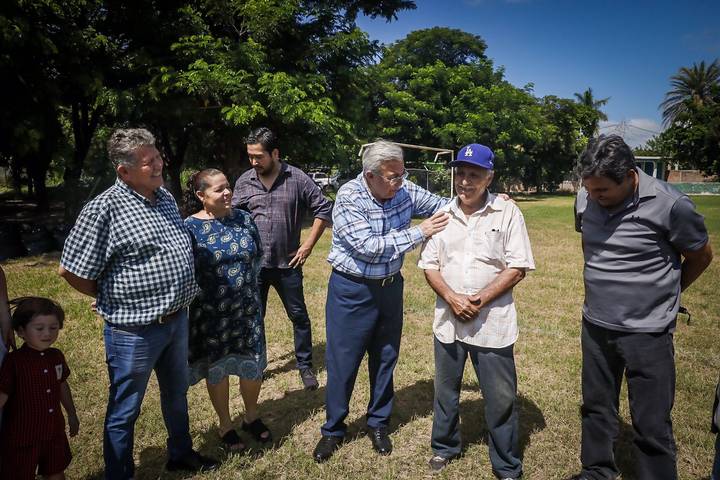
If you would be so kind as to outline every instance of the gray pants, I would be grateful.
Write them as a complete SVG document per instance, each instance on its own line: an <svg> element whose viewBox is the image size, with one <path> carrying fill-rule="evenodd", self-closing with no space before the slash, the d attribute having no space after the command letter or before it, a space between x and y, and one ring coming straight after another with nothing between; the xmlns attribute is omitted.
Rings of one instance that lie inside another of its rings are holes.
<svg viewBox="0 0 720 480"><path fill-rule="evenodd" d="M435 367L435 383L434 412L431 445L434 454L447 458L453 458L461 454L461 441L459 427L459 400L465 360L469 356L478 378L485 404L485 418L489 435L489 454L494 473L500 477L518 478L522 472L518 440L519 432L516 399L517 382L513 352L513 345L501 349L482 348L462 343L457 341L451 344L443 344L435 338L434 343Z"/></svg>

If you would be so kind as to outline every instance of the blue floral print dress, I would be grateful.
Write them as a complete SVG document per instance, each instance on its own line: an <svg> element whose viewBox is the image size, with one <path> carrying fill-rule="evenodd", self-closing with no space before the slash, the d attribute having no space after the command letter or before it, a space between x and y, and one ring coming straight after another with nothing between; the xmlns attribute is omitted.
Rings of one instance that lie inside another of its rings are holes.
<svg viewBox="0 0 720 480"><path fill-rule="evenodd" d="M249 213L234 208L229 216L218 219L200 219L190 216L184 221L193 238L196 278L201 291L190 306L189 357L190 383L194 384L204 378L213 385L230 375L236 375L243 379L260 380L267 364L264 326L257 282L262 254L258 231Z"/></svg>

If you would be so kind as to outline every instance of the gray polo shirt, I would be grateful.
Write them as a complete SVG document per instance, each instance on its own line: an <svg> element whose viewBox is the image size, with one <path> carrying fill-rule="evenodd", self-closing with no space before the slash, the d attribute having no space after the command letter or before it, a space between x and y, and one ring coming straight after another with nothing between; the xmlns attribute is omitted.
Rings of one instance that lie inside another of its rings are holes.
<svg viewBox="0 0 720 480"><path fill-rule="evenodd" d="M703 217L695 211L695 206L689 198L666 183L649 176L638 169L639 187L633 196L622 206L612 213L591 200L584 188L579 190L575 204L576 230L583 234L585 299L582 315L591 323L611 330L633 332L661 332L675 327L675 320L680 304L681 252L698 250L708 242L708 236Z"/></svg>

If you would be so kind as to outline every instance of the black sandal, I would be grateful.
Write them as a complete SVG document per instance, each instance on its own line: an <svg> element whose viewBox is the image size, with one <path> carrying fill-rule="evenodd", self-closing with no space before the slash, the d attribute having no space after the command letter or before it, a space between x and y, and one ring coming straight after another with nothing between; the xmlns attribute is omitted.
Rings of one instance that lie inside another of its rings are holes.
<svg viewBox="0 0 720 480"><path fill-rule="evenodd" d="M231 429L222 436L221 440L227 449L234 453L240 453L246 449L246 445L242 441L235 430Z"/></svg>
<svg viewBox="0 0 720 480"><path fill-rule="evenodd" d="M248 424L244 420L241 426L242 430L251 434L258 441L262 443L266 443L272 440L272 436L270 431L260 418L256 418L258 419ZM267 437L261 436L267 432Z"/></svg>

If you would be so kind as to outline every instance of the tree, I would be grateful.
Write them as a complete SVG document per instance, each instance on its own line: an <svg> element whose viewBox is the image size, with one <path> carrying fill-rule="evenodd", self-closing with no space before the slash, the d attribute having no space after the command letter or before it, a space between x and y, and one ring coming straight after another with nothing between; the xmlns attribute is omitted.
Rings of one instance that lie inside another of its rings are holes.
<svg viewBox="0 0 720 480"><path fill-rule="evenodd" d="M698 169L708 175L715 175L720 176L720 85L714 85L710 90L707 100L703 104L689 102L684 110L677 114L672 125L660 135L661 145L670 152L673 159L679 163Z"/></svg>
<svg viewBox="0 0 720 480"><path fill-rule="evenodd" d="M683 113L687 113L690 106L701 108L709 102L716 101L711 89L720 83L720 65L717 59L706 66L705 61L701 61L699 65L695 63L690 68L682 67L677 74L671 77L671 90L666 94L665 99L660 105L663 111L663 123L667 126L673 124Z"/></svg>
<svg viewBox="0 0 720 480"><path fill-rule="evenodd" d="M185 152L194 149L221 164L227 172L236 173L244 154L242 139L251 127L264 124L280 133L282 157L296 163L332 163L356 140L355 128L361 129L369 121L365 104L367 77L359 70L373 59L378 47L354 24L359 12L391 19L398 10L414 8L414 3L404 0L359 1L355 0L278 2L227 0L212 0L204 2L191 2L161 17L158 27L175 25L157 49L164 54L151 56L146 69L152 73L146 84L139 89L138 96L142 103L136 114L155 127L168 162L169 185L175 193L179 190L179 177ZM150 44L157 44L164 31L160 29Z"/></svg>
<svg viewBox="0 0 720 480"><path fill-rule="evenodd" d="M439 145L456 146L456 138L451 138L446 134L448 124L456 123L457 112L453 112L453 103L465 93L475 88L490 88L501 80L503 72L494 72L491 63L484 54L486 44L480 37L453 29L436 27L412 32L404 39L385 48L382 61L372 69L372 75L380 79L377 97L378 134L385 137L401 139L405 142L429 145Z"/></svg>
<svg viewBox="0 0 720 480"><path fill-rule="evenodd" d="M491 147L496 155L495 168L498 181L520 180L527 186L535 186L541 189L553 189L572 168L582 142L581 126L596 118L596 112L569 100L548 97L539 100L533 96L531 85L519 89L504 80L502 68L495 70L485 54L486 43L480 37L457 30L439 27L415 32L386 48L383 59L374 69L375 75L380 79L378 97L378 134L401 141L456 149L466 143L479 142Z"/></svg>
<svg viewBox="0 0 720 480"><path fill-rule="evenodd" d="M12 86L8 93L0 126L3 136L11 139L8 155L23 163L33 179L36 191L40 194L39 205L44 206L45 178L50 161L64 145L71 145L72 155L64 160L66 219L70 222L75 214L79 180L91 142L105 108L107 77L111 76L115 46L103 31L102 25L108 10L101 0L31 1L11 0L0 4L0 34L4 40L0 49L0 73ZM67 118L72 134L70 139L63 138L62 117Z"/></svg>
<svg viewBox="0 0 720 480"><path fill-rule="evenodd" d="M557 187L574 169L577 158L585 145L586 138L583 132L586 125L596 117L596 112L569 99L564 99L553 96L546 96L539 100L539 106L542 117L536 141L529 145L530 160L524 170L523 180L528 185L535 185L539 190L554 191Z"/></svg>
<svg viewBox="0 0 720 480"><path fill-rule="evenodd" d="M574 93L577 103L584 106L589 110L595 113L588 121L585 126L584 131L585 136L589 138L596 135L599 129L599 122L609 120L606 114L600 110L601 107L607 104L611 97L609 97L602 99L595 99L592 88L588 87L583 93Z"/></svg>

